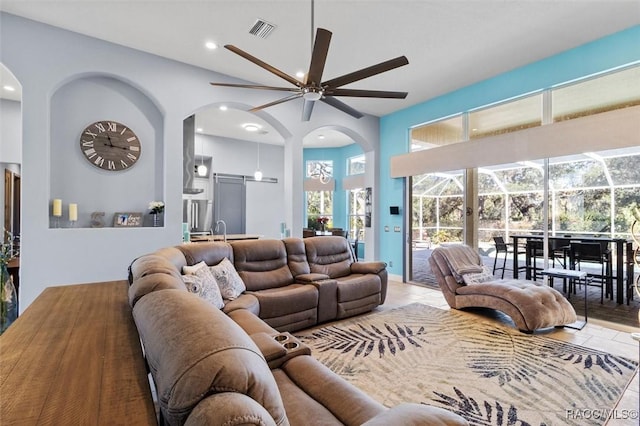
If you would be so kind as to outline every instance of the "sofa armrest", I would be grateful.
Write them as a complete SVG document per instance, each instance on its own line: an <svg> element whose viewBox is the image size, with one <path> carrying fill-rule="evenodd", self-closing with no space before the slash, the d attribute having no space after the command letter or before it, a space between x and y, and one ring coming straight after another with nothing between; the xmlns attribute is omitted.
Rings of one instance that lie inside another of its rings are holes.
<svg viewBox="0 0 640 426"><path fill-rule="evenodd" d="M450 411L441 408L420 404L404 403L383 412L363 424L363 426L386 426L391 424L407 426L418 426L422 425L439 426L461 426L470 424L464 418Z"/></svg>
<svg viewBox="0 0 640 426"><path fill-rule="evenodd" d="M257 316L259 315L260 311L260 306L257 297L251 294L243 293L237 298L233 300L225 300L225 305L222 309L224 313L228 314L236 310L242 309L247 310Z"/></svg>
<svg viewBox="0 0 640 426"><path fill-rule="evenodd" d="M257 425L264 426L289 425L286 417L281 418L277 423L266 409L253 399L243 394L234 392L226 392L211 395L204 399L194 408L185 422L185 426L208 425Z"/></svg>
<svg viewBox="0 0 640 426"><path fill-rule="evenodd" d="M330 279L329 275L317 273L307 273L309 274L305 274L297 275L295 278L296 282L305 284L308 283L316 283L314 282Z"/></svg>
<svg viewBox="0 0 640 426"><path fill-rule="evenodd" d="M337 281L333 279L328 279L328 276L327 279L308 282L309 284L315 286L318 292L317 321L321 323L336 319L338 314L337 289ZM308 274L312 275L327 276L323 274Z"/></svg>
<svg viewBox="0 0 640 426"><path fill-rule="evenodd" d="M274 336L268 334L263 332L250 335L251 338L261 351L267 362L269 362L275 359L285 356L287 352L285 348L282 344L275 340Z"/></svg>
<svg viewBox="0 0 640 426"><path fill-rule="evenodd" d="M357 262L351 264L351 273L366 274L370 273L372 274L376 274L384 270L387 266L385 262L377 261L370 262Z"/></svg>

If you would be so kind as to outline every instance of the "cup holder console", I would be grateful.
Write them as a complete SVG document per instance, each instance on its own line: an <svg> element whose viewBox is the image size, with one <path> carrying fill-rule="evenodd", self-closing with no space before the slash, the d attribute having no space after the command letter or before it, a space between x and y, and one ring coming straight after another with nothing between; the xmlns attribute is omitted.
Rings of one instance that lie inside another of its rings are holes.
<svg viewBox="0 0 640 426"><path fill-rule="evenodd" d="M293 350L297 349L300 345L299 343L295 342L287 342L283 344L284 348L288 350Z"/></svg>
<svg viewBox="0 0 640 426"><path fill-rule="evenodd" d="M292 351L300 347L300 343L290 334L286 333L287 334L279 334L272 337L281 344L288 351Z"/></svg>

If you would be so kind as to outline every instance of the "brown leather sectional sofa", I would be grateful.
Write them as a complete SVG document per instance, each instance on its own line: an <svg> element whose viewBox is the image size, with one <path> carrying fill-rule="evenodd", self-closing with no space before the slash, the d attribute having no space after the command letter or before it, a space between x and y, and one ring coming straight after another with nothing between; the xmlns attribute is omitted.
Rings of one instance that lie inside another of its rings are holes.
<svg viewBox="0 0 640 426"><path fill-rule="evenodd" d="M373 309L385 300L387 277L383 262L354 262L348 243L342 236L301 239L239 241L231 243L197 243L165 248L137 259L131 264L129 298L147 362L155 383L162 424L191 425L362 425L467 425L464 419L445 410L420 404L402 404L391 409L386 408L315 360L309 348L288 332L311 326L317 323L358 314ZM226 257L231 259L248 290L235 300L228 301L222 310L187 290L181 277L182 267L203 261L213 266Z"/></svg>

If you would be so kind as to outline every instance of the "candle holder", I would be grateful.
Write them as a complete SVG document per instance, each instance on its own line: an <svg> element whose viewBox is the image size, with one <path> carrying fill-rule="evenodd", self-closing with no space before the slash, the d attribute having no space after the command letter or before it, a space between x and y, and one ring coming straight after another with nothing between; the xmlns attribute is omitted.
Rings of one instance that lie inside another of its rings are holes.
<svg viewBox="0 0 640 426"><path fill-rule="evenodd" d="M70 228L74 228L76 224L77 221L75 220L69 220L69 226Z"/></svg>

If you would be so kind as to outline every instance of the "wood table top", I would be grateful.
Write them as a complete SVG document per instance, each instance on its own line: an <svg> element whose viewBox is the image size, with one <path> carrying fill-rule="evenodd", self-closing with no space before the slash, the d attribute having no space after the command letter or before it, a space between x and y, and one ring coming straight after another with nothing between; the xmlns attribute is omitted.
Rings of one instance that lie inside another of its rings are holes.
<svg viewBox="0 0 640 426"><path fill-rule="evenodd" d="M128 302L126 281L108 282L47 288L5 332L0 338L0 424L78 424L87 425L116 424L157 425L148 378L138 335Z"/></svg>

